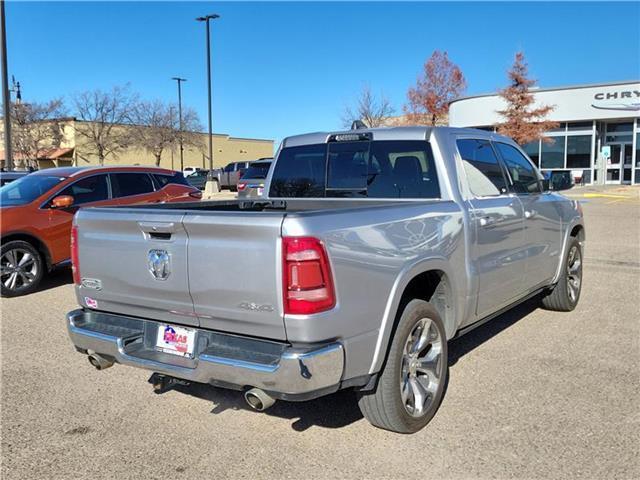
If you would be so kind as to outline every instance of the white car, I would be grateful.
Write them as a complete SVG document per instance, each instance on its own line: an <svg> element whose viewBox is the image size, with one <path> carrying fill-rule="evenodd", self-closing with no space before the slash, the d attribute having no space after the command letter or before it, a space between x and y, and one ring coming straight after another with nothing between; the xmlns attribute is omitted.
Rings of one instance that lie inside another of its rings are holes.
<svg viewBox="0 0 640 480"><path fill-rule="evenodd" d="M200 167L196 167L188 166L190 167L185 167L182 172L185 178L192 174L202 169Z"/></svg>

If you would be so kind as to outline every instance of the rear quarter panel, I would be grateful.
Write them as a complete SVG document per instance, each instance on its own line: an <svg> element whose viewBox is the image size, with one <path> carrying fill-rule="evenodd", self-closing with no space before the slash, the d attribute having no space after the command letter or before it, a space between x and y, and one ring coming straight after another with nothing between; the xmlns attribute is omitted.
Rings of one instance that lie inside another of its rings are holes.
<svg viewBox="0 0 640 480"><path fill-rule="evenodd" d="M285 315L285 325L288 339L293 342L315 342L338 338L345 344L346 358L345 379L368 374L379 346L384 345L390 336L402 290L414 275L430 269L441 269L448 275L455 298L451 306L454 311L450 319L455 319L455 312L463 311L466 298L465 251L463 215L459 206L453 201L404 201L392 206L337 211L330 214L314 213L287 216L283 224L283 236L316 236L326 244L334 279L337 299L337 306L330 311L310 316L300 315ZM457 320L452 320L447 326L448 336L452 336L457 328Z"/></svg>

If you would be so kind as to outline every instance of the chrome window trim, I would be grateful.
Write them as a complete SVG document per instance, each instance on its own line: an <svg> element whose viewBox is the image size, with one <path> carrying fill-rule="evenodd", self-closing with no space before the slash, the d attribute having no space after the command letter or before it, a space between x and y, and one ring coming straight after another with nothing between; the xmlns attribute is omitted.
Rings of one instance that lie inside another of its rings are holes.
<svg viewBox="0 0 640 480"><path fill-rule="evenodd" d="M96 176L103 175L107 177L107 181L108 197L106 200L110 200L114 198L113 195L109 173L105 172L97 172L92 174L84 176L80 178L75 178L73 182L68 183L67 185L60 189L55 192L51 195L40 205L39 210L48 209L52 207L48 204L65 189L72 186L78 182L88 178L91 178ZM65 178L74 178L72 175ZM84 204L78 204L79 207ZM84 202L87 203L94 203L92 202ZM106 201L104 200L98 200L101 201ZM76 206L74 204L72 207Z"/></svg>

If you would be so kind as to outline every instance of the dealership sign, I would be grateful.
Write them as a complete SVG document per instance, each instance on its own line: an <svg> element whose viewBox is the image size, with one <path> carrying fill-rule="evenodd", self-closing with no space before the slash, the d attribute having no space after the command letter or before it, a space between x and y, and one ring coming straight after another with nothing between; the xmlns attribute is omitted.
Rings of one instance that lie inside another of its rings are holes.
<svg viewBox="0 0 640 480"><path fill-rule="evenodd" d="M605 110L638 111L640 111L640 90L619 90L621 91L599 92L595 93L593 97L595 102L590 105L594 108ZM617 102L616 100L621 100Z"/></svg>

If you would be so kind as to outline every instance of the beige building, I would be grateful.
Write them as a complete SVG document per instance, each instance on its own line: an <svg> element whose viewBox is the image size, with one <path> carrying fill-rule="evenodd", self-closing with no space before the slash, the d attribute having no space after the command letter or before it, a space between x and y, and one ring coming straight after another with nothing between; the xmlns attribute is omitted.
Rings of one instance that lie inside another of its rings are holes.
<svg viewBox="0 0 640 480"><path fill-rule="evenodd" d="M87 166L99 164L98 156L85 137L77 132L81 129L90 128L90 123L70 118L57 120L60 127L59 141L44 142L50 145L38 152L38 168L47 168L67 166ZM249 161L274 155L274 140L233 137L229 135L213 133L214 168L222 167L233 161ZM133 147L129 147L106 157L104 165L155 165L156 161L154 155L144 149ZM195 139L196 146L184 146L184 167L193 167L208 168L208 133L192 133L191 137ZM180 157L178 145L171 149L165 149L161 156L160 166L169 169L180 170ZM14 152L14 163L16 168L25 167L25 163L21 157L20 153ZM0 166L4 166L4 138L0 134ZM124 125L113 127L120 129L145 128L145 127Z"/></svg>

